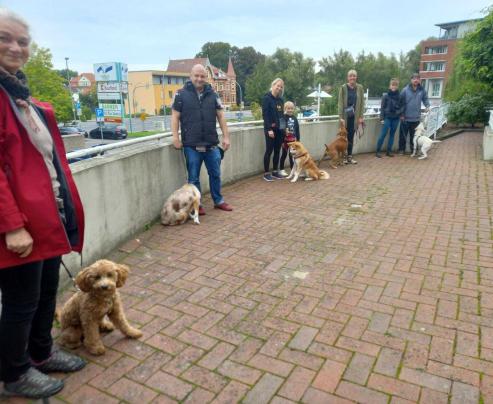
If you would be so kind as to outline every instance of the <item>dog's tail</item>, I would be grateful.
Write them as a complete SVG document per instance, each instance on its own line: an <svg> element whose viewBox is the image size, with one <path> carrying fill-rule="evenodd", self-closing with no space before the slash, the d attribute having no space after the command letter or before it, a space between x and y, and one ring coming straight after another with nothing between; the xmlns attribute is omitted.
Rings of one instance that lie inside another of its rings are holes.
<svg viewBox="0 0 493 404"><path fill-rule="evenodd" d="M319 170L319 175L321 180L328 180L330 177L329 173L323 170Z"/></svg>

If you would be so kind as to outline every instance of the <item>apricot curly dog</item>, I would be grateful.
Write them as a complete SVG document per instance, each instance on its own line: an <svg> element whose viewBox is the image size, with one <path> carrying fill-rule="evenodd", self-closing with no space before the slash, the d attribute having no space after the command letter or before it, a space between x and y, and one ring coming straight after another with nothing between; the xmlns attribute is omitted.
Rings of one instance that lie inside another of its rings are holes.
<svg viewBox="0 0 493 404"><path fill-rule="evenodd" d="M61 334L58 340L59 344L71 349L79 347L82 343L92 355L101 355L106 351L101 339L100 331L112 331L115 325L123 334L131 338L139 338L144 334L139 330L130 326L125 316L120 296L117 289L123 286L129 274L129 268L125 265L118 264L108 260L99 260L90 266L82 270L76 277L76 283L80 290L67 301L59 315L61 326Z"/></svg>

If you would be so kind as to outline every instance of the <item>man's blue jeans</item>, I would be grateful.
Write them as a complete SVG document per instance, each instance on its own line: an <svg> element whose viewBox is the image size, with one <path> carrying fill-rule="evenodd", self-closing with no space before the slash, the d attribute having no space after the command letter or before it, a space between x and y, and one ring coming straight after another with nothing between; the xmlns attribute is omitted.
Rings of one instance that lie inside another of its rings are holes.
<svg viewBox="0 0 493 404"><path fill-rule="evenodd" d="M219 149L215 147L205 152L198 152L192 147L184 146L184 152L187 164L188 178L188 183L193 184L201 191L200 182L200 173L203 161L204 162L208 172L209 178L209 183L211 195L215 205L222 204L224 200L221 194L221 179L220 177L221 173L220 169L221 161L221 157Z"/></svg>
<svg viewBox="0 0 493 404"><path fill-rule="evenodd" d="M386 136L388 131L390 130L388 142L387 147L387 153L391 153L393 145L395 132L399 123L399 117L395 118L385 118L381 133L378 139L377 146L377 153L380 152Z"/></svg>

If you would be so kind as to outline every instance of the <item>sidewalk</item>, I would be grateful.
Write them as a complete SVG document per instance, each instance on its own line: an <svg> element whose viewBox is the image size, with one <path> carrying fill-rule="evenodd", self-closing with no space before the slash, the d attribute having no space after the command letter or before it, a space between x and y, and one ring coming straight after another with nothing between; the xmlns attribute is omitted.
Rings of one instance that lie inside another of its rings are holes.
<svg viewBox="0 0 493 404"><path fill-rule="evenodd" d="M80 351L91 363L82 371L65 378L66 388L50 403L175 403L347 403L352 402L385 403L466 403L493 402L493 164L481 162L481 134L465 132L434 146L427 160L419 161L408 156L377 159L372 155L357 156L359 165L330 170L331 180L307 183L265 182L258 176L224 188L225 199L236 208L230 213L213 210L209 195L206 200L207 215L202 217L200 226L163 227L157 224L107 257L129 264L133 271L121 292L129 320L146 333L140 341L127 340L117 331L105 336L107 354L97 358Z"/></svg>

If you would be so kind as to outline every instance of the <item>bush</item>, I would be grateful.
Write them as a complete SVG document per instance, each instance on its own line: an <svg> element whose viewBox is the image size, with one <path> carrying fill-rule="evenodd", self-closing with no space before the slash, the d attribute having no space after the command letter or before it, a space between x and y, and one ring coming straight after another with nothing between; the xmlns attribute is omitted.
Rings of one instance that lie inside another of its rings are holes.
<svg viewBox="0 0 493 404"><path fill-rule="evenodd" d="M477 123L486 123L488 120L488 115L486 108L489 103L487 97L480 95L470 96L472 95L465 95L459 100L451 103L449 107L447 116L449 121L457 125L470 124L472 128Z"/></svg>
<svg viewBox="0 0 493 404"><path fill-rule="evenodd" d="M259 104L256 102L252 102L250 106L251 108L252 114L255 120L262 120L262 112L260 104Z"/></svg>

